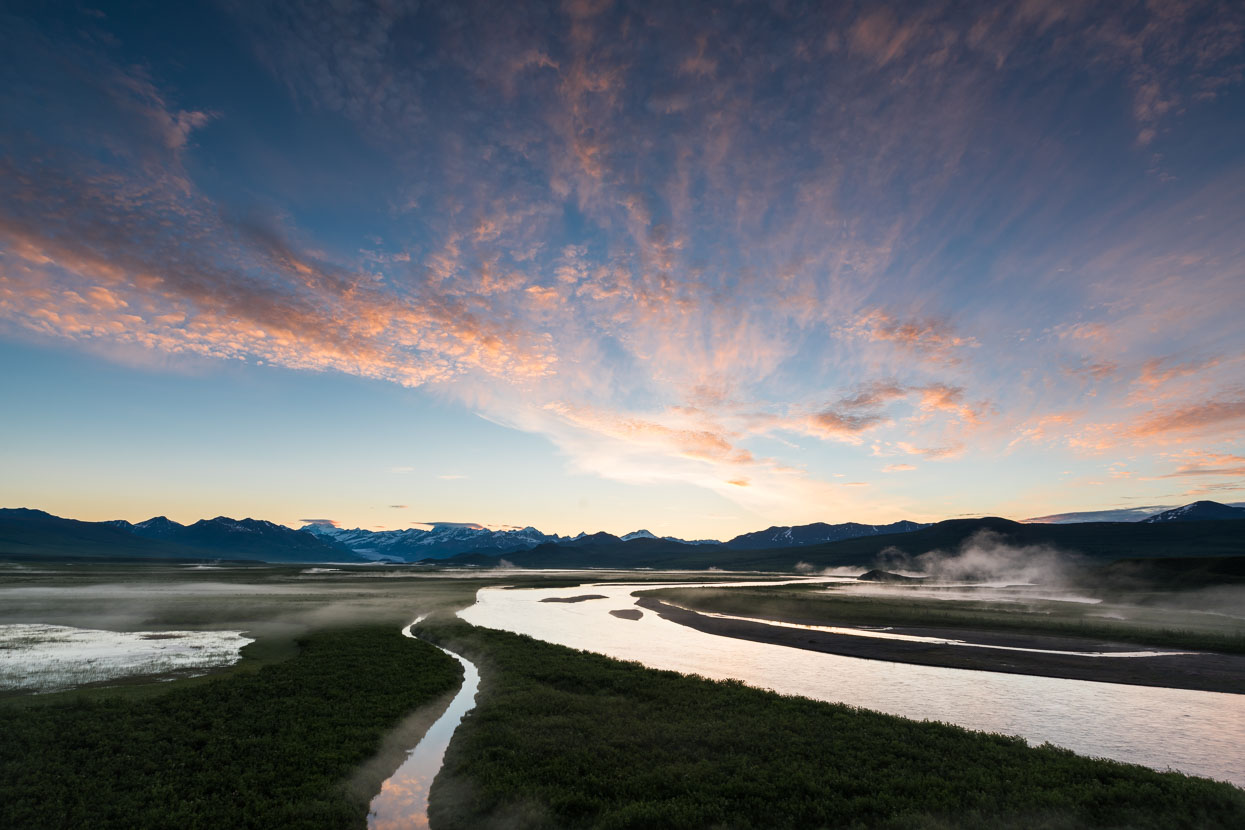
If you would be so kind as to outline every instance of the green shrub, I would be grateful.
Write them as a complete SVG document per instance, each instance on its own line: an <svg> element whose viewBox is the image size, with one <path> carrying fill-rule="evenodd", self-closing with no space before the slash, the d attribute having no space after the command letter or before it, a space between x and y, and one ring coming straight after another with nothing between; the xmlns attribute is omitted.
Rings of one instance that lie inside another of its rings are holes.
<svg viewBox="0 0 1245 830"><path fill-rule="evenodd" d="M355 768L378 750L383 734L408 712L456 687L462 677L460 664L429 644L403 637L394 626L326 630L307 636L297 657L250 674L229 676L144 699L77 699L65 704L0 708L0 826L18 828L124 828L364 827L368 806L342 784Z"/></svg>

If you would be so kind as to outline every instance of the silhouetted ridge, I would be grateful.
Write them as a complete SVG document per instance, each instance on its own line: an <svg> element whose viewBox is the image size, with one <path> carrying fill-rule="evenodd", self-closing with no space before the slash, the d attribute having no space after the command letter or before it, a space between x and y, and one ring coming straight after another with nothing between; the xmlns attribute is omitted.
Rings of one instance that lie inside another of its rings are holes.
<svg viewBox="0 0 1245 830"><path fill-rule="evenodd" d="M1193 503L1159 513L1141 520L1142 523L1154 524L1158 523L1238 519L1245 518L1245 508L1235 507L1212 501L1202 500Z"/></svg>

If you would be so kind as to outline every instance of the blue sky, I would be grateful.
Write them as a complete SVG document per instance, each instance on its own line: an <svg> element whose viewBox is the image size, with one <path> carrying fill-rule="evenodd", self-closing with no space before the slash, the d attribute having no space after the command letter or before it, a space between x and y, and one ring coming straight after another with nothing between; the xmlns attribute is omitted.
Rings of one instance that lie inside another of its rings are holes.
<svg viewBox="0 0 1245 830"><path fill-rule="evenodd" d="M375 528L442 520L537 526L549 532L634 529L719 539L770 524L1002 514L1012 518L1245 496L1245 104L1245 11L1236 3L1027 2L1011 4L379 3L19 4L5 13L0 91L0 463L0 501L87 519L255 515L295 525L305 517Z"/></svg>

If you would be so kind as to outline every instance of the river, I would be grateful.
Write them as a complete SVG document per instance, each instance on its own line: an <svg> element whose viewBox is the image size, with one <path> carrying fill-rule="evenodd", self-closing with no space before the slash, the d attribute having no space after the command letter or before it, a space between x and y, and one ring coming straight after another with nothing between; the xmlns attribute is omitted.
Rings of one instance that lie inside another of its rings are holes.
<svg viewBox="0 0 1245 830"><path fill-rule="evenodd" d="M429 789L442 764L449 742L465 714L473 708L479 685L479 672L473 663L447 649L440 649L460 662L464 670L464 681L449 706L433 724L391 777L384 782L380 791L369 804L368 830L424 830L429 827L427 813ZM412 629L422 620L422 616L403 629L404 636L415 638Z"/></svg>
<svg viewBox="0 0 1245 830"><path fill-rule="evenodd" d="M509 631L650 666L718 679L733 679L778 692L857 706L909 718L941 721L979 730L1021 736L1033 744L1048 742L1088 756L1103 757L1223 780L1245 787L1245 695L1237 695L913 665L834 655L705 634L645 612L639 620L621 619L608 612L635 608L631 592L664 586L605 583L566 589L480 589L475 605L458 612L470 624ZM605 598L573 603L540 600L589 593Z"/></svg>

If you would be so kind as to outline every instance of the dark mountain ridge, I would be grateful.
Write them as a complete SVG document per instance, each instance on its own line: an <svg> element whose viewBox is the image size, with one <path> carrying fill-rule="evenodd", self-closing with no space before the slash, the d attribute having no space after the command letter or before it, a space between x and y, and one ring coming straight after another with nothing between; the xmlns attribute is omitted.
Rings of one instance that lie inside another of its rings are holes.
<svg viewBox="0 0 1245 830"><path fill-rule="evenodd" d="M607 533L581 534L574 538L547 536L532 528L506 532L446 526L446 536L465 546L479 537L489 545L447 556L432 543L413 548L425 564L490 567L503 562L530 568L646 568L811 571L844 566L875 567L933 551L956 552L978 533L990 532L999 543L1016 547L1041 546L1093 560L1245 555L1245 518L1190 519L1194 515L1224 515L1215 502L1189 504L1175 519L1150 522L1103 522L1068 524L1031 524L994 517L948 520L927 526L904 521L882 526L819 523L791 528L772 528L713 545L629 533L626 539ZM275 562L320 562L407 561L403 555L379 557L342 540L342 535L360 531L317 532L296 530L264 520L218 517L183 526L160 515L144 522L83 522L57 517L40 510L0 508L0 556L63 558L116 557L182 559L218 558ZM868 533L824 542L807 541L826 534L856 533L864 528ZM754 549L756 537L777 537L786 544ZM520 537L526 546L508 550L497 546ZM428 531L412 531L416 540L435 541ZM452 532L471 529L476 535Z"/></svg>
<svg viewBox="0 0 1245 830"><path fill-rule="evenodd" d="M317 538L268 521L222 517L202 520L187 526L159 517L136 524L122 521L84 522L58 517L43 511L19 508L0 510L0 555L55 558L225 559L273 562L297 562L358 561L358 557L345 546Z"/></svg>
<svg viewBox="0 0 1245 830"><path fill-rule="evenodd" d="M774 526L764 530L739 535L725 543L726 547L735 550L753 550L803 546L837 541L854 538L910 532L923 528L929 525L904 520L886 525L867 525L851 522L834 525L820 522L799 526Z"/></svg>
<svg viewBox="0 0 1245 830"><path fill-rule="evenodd" d="M855 538L808 546L736 551L647 539L599 541L589 544L568 545L551 543L505 557L508 563L524 568L621 568L632 567L815 572L821 569L852 566L870 569L891 560L939 551L954 555L984 532L990 535L990 545L1045 548L1074 557L1103 562L1126 558L1140 559L1245 555L1245 519L1151 524L1129 522L1085 523L1062 525L1021 523L998 517L946 520L915 531ZM499 557L469 555L441 560L439 564L484 566L497 565Z"/></svg>
<svg viewBox="0 0 1245 830"><path fill-rule="evenodd" d="M1159 513L1141 520L1144 523L1155 524L1159 523L1216 520L1245 519L1245 508L1231 506L1212 501L1203 500Z"/></svg>

